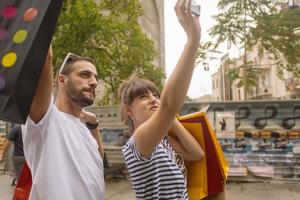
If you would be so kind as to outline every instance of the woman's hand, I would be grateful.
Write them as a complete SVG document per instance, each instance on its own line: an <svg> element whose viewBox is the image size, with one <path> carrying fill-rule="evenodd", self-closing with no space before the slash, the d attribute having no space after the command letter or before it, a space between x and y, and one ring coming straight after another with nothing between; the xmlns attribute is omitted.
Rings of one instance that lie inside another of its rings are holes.
<svg viewBox="0 0 300 200"><path fill-rule="evenodd" d="M191 11L191 0L178 0L176 5L174 9L176 13L178 19L185 32L186 32L188 41L186 42L189 44L194 45L198 47L200 43L201 33L201 29L198 16L194 16Z"/></svg>
<svg viewBox="0 0 300 200"><path fill-rule="evenodd" d="M181 154L184 158L184 160L190 161L194 161L203 159L204 155L204 153L200 145L196 140L185 128L179 121L176 117L174 121L170 128L168 140L171 145L177 153Z"/></svg>

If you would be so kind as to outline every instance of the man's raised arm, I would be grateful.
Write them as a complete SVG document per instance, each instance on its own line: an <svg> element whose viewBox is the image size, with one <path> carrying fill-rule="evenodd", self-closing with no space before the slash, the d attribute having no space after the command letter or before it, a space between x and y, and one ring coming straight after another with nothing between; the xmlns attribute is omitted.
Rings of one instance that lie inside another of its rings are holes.
<svg viewBox="0 0 300 200"><path fill-rule="evenodd" d="M32 104L30 109L29 116L35 123L38 123L42 118L46 112L48 108L51 101L52 95L53 86L52 69L52 47L50 46L43 68L40 78Z"/></svg>

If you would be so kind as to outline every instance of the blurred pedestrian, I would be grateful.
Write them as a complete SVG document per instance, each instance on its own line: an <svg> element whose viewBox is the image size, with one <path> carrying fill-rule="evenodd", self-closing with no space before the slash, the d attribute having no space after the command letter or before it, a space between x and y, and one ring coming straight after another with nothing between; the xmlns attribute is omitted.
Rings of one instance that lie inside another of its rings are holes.
<svg viewBox="0 0 300 200"><path fill-rule="evenodd" d="M15 181L16 181L19 179L23 165L24 165L25 159L23 149L23 144L21 126L19 125L15 125L8 134L4 143L3 149L3 153L4 154L0 155L0 162L2 162L12 143L14 144L14 149L12 158L15 174L15 176L13 180L12 185L15 185Z"/></svg>

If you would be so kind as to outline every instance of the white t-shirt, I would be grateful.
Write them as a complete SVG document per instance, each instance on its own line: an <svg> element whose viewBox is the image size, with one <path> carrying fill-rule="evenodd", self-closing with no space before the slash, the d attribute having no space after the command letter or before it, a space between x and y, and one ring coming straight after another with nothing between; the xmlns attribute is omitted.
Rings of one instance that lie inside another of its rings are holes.
<svg viewBox="0 0 300 200"><path fill-rule="evenodd" d="M30 198L32 200L104 200L104 193L105 187L103 173L103 162L98 151L98 145L88 129L78 118L63 112L59 111L52 102L45 115L41 121L36 124L28 117L26 124L22 126L24 147L24 152L28 165L31 170L33 183Z"/></svg>

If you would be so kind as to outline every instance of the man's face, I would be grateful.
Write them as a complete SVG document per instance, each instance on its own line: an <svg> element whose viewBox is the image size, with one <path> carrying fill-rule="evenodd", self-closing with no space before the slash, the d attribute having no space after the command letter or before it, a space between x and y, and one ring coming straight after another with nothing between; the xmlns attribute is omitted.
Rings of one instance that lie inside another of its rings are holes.
<svg viewBox="0 0 300 200"><path fill-rule="evenodd" d="M89 106L93 104L95 97L95 90L97 86L98 79L97 72L95 66L91 63L87 61L82 60L74 63L72 67L73 71L66 77L66 85L65 90L68 97L71 101L78 105L78 106L83 107Z"/></svg>

